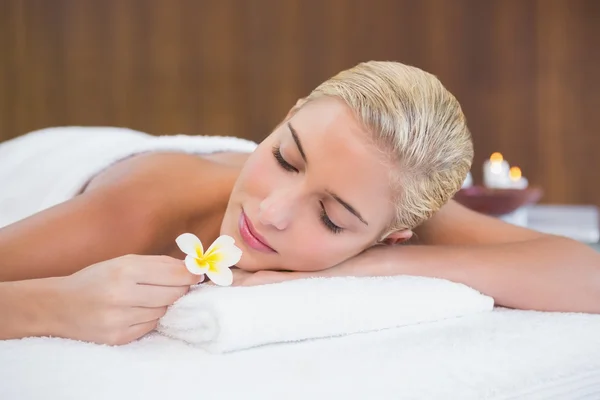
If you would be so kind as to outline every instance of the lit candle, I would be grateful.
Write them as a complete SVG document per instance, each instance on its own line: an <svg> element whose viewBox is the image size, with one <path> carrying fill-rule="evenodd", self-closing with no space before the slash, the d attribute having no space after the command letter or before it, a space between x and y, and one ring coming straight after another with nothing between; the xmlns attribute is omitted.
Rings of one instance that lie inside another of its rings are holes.
<svg viewBox="0 0 600 400"><path fill-rule="evenodd" d="M511 186L511 183L509 177L509 166L508 162L504 160L501 153L496 152L491 155L490 159L485 161L483 169L483 173L484 185L489 188L507 188Z"/></svg>
<svg viewBox="0 0 600 400"><path fill-rule="evenodd" d="M521 169L518 167L512 167L509 171L510 188L517 189L524 189L528 187L528 180L524 177L522 175Z"/></svg>

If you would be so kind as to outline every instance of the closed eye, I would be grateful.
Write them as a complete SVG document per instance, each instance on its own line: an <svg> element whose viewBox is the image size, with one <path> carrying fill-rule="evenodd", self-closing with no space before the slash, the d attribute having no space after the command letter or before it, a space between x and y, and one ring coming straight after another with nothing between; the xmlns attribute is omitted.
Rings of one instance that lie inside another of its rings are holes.
<svg viewBox="0 0 600 400"><path fill-rule="evenodd" d="M335 234L341 233L344 229L334 224L328 216L325 209L323 202L320 202L321 207L321 211L320 216L321 221L328 230Z"/></svg>
<svg viewBox="0 0 600 400"><path fill-rule="evenodd" d="M272 150L272 152L276 160L281 167L287 171L292 172L299 172L299 170L287 162L283 157L280 151L280 147L276 146L274 146Z"/></svg>

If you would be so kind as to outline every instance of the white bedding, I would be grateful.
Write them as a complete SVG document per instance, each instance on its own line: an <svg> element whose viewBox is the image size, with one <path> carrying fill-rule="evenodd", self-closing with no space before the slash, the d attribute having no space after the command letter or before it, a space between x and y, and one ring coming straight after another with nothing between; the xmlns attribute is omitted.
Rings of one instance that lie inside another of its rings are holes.
<svg viewBox="0 0 600 400"><path fill-rule="evenodd" d="M109 347L59 339L37 338L0 342L0 399L210 399L528 399L600 399L600 316L576 314L554 314L497 309L491 312L449 320L342 337L272 345L226 354L212 354L154 333L128 346Z"/></svg>
<svg viewBox="0 0 600 400"><path fill-rule="evenodd" d="M69 399L177 399L377 399L495 399L600 399L600 316L594 315L540 313L498 309L461 318L347 336L271 345L225 354L213 354L157 334L152 334L127 346L111 347L60 339L36 338L0 342L0 400ZM72 174L59 185L54 181L36 180L54 189L37 188L36 193L48 193L48 198L23 201L16 195L30 193L32 188L14 180L10 167L22 170L23 157L14 151L38 151L49 156L45 162L30 163L28 171L33 174L46 171L56 154L27 147L34 135L3 145L5 167L0 169L0 181L11 196L0 197L0 227L69 197L93 173L121 157L141 151L160 150L181 150L199 152L222 150L250 151L254 145L226 139L150 138L140 133L114 132L127 141L127 149L104 129L70 128L45 133L41 144L55 150L64 139L73 153L59 166ZM85 164L86 170L72 169L81 160L89 160L89 154L95 155L94 162ZM97 150L101 139L103 151L83 151L88 147ZM65 176L53 170L53 176ZM93 133L95 142L88 140Z"/></svg>

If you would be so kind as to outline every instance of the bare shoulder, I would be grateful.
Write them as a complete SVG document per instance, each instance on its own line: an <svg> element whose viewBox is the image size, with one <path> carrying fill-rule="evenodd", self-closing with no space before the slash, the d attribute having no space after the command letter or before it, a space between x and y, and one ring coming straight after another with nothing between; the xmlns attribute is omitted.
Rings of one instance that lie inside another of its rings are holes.
<svg viewBox="0 0 600 400"><path fill-rule="evenodd" d="M101 187L128 184L140 185L146 190L156 188L160 189L184 187L188 188L194 184L203 184L215 180L220 180L226 175L230 175L243 166L244 155L227 155L227 157L219 158L214 155L203 157L181 153L144 153L121 161L107 168L90 180L84 191L89 191Z"/></svg>
<svg viewBox="0 0 600 400"><path fill-rule="evenodd" d="M119 187L126 191L145 207L153 209L153 213L168 214L173 218L184 219L194 214L202 213L203 209L210 209L228 199L233 185L247 155L231 155L223 152L223 159L215 156L210 158L180 153L146 153L124 160L108 168L90 181L85 190L91 191L106 187Z"/></svg>
<svg viewBox="0 0 600 400"><path fill-rule="evenodd" d="M233 186L241 168L241 156L232 156L228 159L208 158L182 153L147 153L124 160L108 168L92 180L86 188L86 192L111 188L119 194L118 198L127 209L137 209L141 220L148 219L161 224L162 232L177 231L190 224L194 225L223 210L227 203ZM146 224L151 222L142 221Z"/></svg>

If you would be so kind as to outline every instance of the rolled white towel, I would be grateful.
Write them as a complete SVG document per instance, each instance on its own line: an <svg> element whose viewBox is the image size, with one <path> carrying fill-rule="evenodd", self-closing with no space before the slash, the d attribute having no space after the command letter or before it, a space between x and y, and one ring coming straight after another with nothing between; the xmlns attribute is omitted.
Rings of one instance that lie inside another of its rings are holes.
<svg viewBox="0 0 600 400"><path fill-rule="evenodd" d="M440 279L406 276L393 277L363 277L313 278L252 287L218 287L201 284L195 287L185 296L176 302L159 322L158 332L166 336L181 340L215 353L228 352L274 343L344 335L435 321L493 310L494 300L467 286Z"/></svg>

